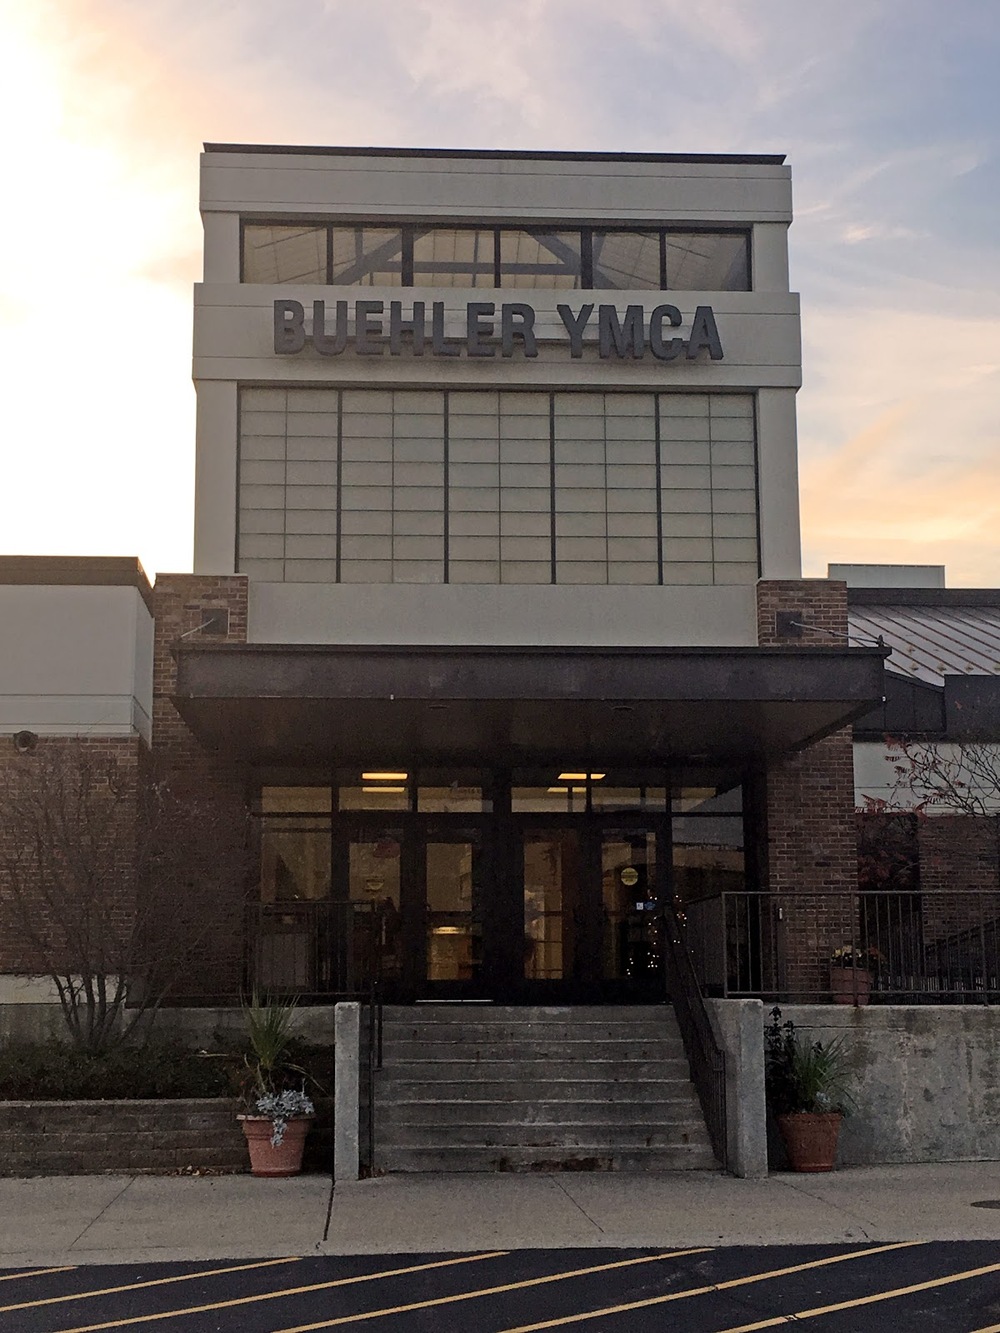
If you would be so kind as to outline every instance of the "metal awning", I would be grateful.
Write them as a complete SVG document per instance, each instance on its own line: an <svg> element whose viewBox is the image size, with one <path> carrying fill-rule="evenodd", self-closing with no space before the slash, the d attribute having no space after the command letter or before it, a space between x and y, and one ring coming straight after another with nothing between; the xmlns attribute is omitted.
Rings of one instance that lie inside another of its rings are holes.
<svg viewBox="0 0 1000 1333"><path fill-rule="evenodd" d="M792 648L643 649L432 647L226 644L177 645L178 679L173 702L202 744L246 761L291 763L327 760L348 764L390 759L502 764L575 760L628 763L680 760L743 760L772 756L807 745L869 711L882 698L884 650L876 648Z"/></svg>

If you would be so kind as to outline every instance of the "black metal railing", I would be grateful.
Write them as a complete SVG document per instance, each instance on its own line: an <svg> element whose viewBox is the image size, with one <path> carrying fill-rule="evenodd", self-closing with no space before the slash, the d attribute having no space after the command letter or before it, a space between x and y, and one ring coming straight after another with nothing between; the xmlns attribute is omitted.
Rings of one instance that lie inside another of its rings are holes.
<svg viewBox="0 0 1000 1333"><path fill-rule="evenodd" d="M728 1166L727 1106L725 1054L717 1043L682 926L672 903L665 906L664 920L668 965L667 981L669 993L686 1052L693 1082L697 1091L714 1152L724 1169Z"/></svg>
<svg viewBox="0 0 1000 1333"><path fill-rule="evenodd" d="M384 920L378 904L365 902L291 901L250 905L246 913L246 954L247 990L272 995L295 995L303 1001L345 999L366 1000L380 969Z"/></svg>
<svg viewBox="0 0 1000 1333"><path fill-rule="evenodd" d="M708 994L819 1003L830 1002L844 987L844 973L851 973L848 989L854 1002L909 1004L920 1003L1000 1003L1000 889L921 892L877 890L805 893L724 893L688 912L700 980Z"/></svg>
<svg viewBox="0 0 1000 1333"><path fill-rule="evenodd" d="M373 950L367 1001L367 1037L365 1055L366 1093L366 1114L367 1130L365 1152L366 1174L370 1177L375 1173L376 1153L376 1073L382 1069L383 1043L383 1024L382 967L385 937L385 921L383 912L376 906L372 932Z"/></svg>
<svg viewBox="0 0 1000 1333"><path fill-rule="evenodd" d="M365 902L288 902L250 905L246 915L246 991L276 996L295 995L300 1001L332 1004L352 999L365 1006L364 1039L360 1056L364 1106L363 1166L369 1176L374 1171L376 1150L376 1073L382 1068L383 1016L382 990L386 921L381 904Z"/></svg>

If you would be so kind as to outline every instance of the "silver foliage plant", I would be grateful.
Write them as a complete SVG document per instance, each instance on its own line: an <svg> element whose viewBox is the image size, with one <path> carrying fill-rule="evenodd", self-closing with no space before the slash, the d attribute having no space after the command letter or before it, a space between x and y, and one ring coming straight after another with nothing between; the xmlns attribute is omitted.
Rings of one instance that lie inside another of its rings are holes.
<svg viewBox="0 0 1000 1333"><path fill-rule="evenodd" d="M310 1116L314 1114L314 1106L311 1100L303 1091L293 1090L286 1090L282 1092L265 1094L256 1100L256 1109L258 1113L272 1121L271 1146L278 1147L283 1141L285 1132L289 1120L301 1116Z"/></svg>

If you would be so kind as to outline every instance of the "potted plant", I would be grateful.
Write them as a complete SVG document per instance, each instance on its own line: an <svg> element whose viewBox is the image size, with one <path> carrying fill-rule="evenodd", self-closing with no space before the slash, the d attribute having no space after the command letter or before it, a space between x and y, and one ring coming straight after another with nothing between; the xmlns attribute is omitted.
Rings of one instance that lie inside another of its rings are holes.
<svg viewBox="0 0 1000 1333"><path fill-rule="evenodd" d="M873 947L848 944L835 949L830 958L830 980L833 1003L863 1005L868 1004L872 983L872 977L882 959L881 954Z"/></svg>
<svg viewBox="0 0 1000 1333"><path fill-rule="evenodd" d="M850 1078L849 1050L842 1037L826 1043L805 1040L798 1036L791 1020L781 1024L781 1010L776 1007L771 1012L772 1023L765 1029L765 1086L768 1105L773 1112L793 1170L801 1172L829 1171L834 1167L841 1123L852 1101L846 1086Z"/></svg>
<svg viewBox="0 0 1000 1333"><path fill-rule="evenodd" d="M305 1139L314 1110L313 1103L304 1090L305 1070L290 1061L289 1050L294 1035L292 1025L295 1001L263 1000L255 993L243 1007L250 1049L245 1058L247 1073L243 1094L244 1111L238 1115L248 1144L253 1176L293 1176L301 1170ZM297 1075L301 1079L302 1087L292 1086Z"/></svg>

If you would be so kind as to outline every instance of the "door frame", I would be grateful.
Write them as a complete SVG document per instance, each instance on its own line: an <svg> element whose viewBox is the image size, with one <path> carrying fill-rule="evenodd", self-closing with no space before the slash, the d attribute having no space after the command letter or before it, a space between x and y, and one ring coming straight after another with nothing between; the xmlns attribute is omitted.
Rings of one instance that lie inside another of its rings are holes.
<svg viewBox="0 0 1000 1333"><path fill-rule="evenodd" d="M671 891L670 813L616 811L562 812L427 813L388 811L336 811L332 817L331 855L336 896L349 897L349 849L352 842L375 841L380 832L400 830L400 978L387 979L382 991L389 1002L461 1000L519 1004L629 1003L663 999L664 984L639 984L627 978L606 979L601 976L604 918L600 852L602 835L607 828L652 832L656 839L656 889L661 903ZM581 864L580 908L583 950L571 976L557 980L533 980L524 977L524 833L533 829L570 829L580 834ZM476 832L479 845L476 870L481 894L482 958L478 975L469 981L427 981L426 845L430 842L466 841L462 833Z"/></svg>

